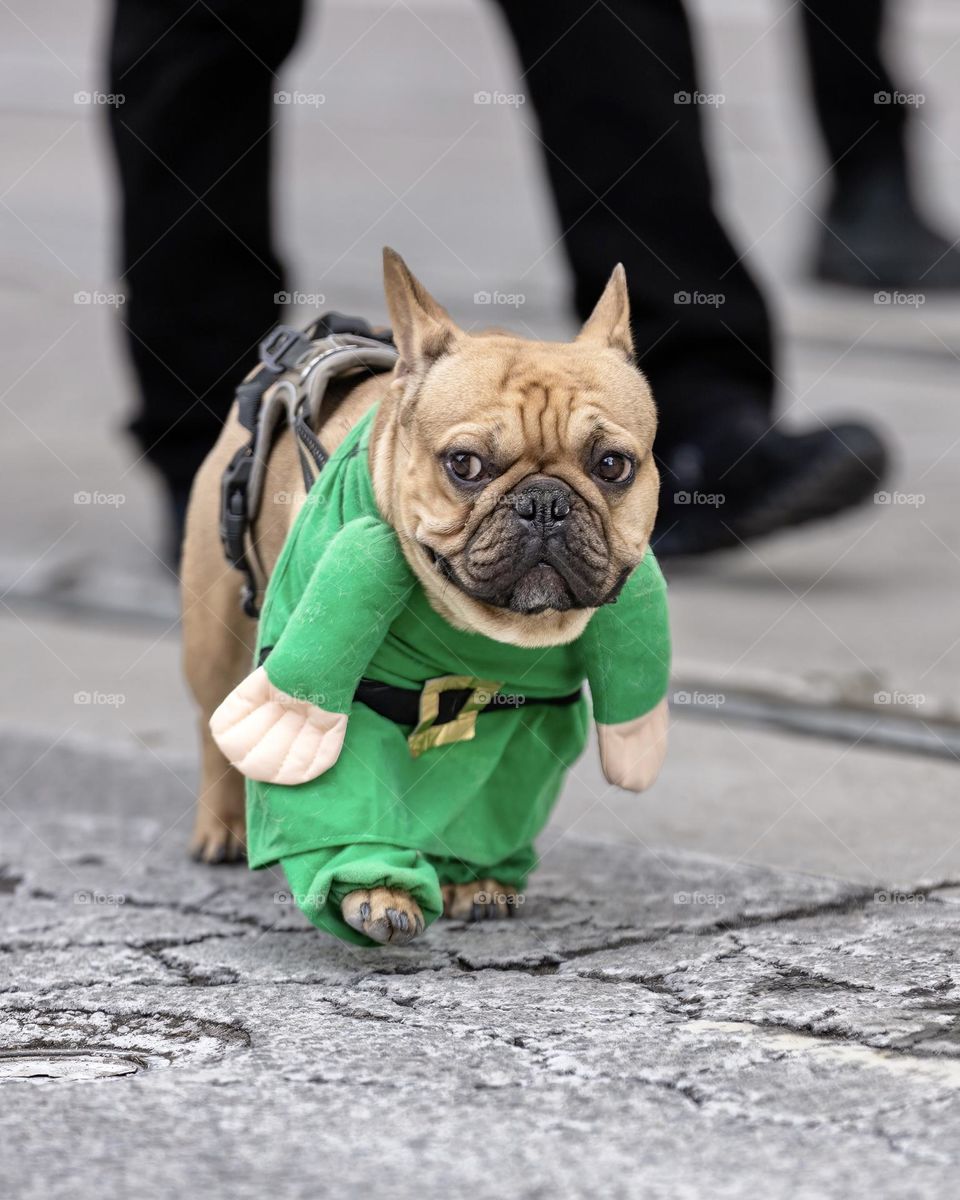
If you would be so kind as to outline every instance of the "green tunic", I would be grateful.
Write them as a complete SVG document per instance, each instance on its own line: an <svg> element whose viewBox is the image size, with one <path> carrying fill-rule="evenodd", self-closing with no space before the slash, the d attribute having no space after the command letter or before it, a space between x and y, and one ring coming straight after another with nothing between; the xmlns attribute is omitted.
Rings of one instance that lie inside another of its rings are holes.
<svg viewBox="0 0 960 1200"><path fill-rule="evenodd" d="M318 779L292 787L247 781L249 862L255 868L282 861L301 905L314 922L354 941L367 941L340 921L335 904L343 890L329 864L347 858L355 864L366 844L378 865L372 876L390 882L380 869L386 855L434 868L440 882L464 882L489 875L521 887L534 860L532 843L547 821L566 772L585 747L588 719L585 699L566 706L536 705L536 698L567 695L589 680L595 720L614 724L648 713L666 693L670 663L664 580L651 552L630 576L616 603L597 610L580 639L562 647L520 648L455 628L434 611L403 555L396 531L382 519L376 505L367 461L373 411L358 423L321 473L294 524L269 583L259 627L258 656L274 686L329 711L350 714L344 746L336 764ZM428 680L451 674L501 683L502 710L478 715L473 739L435 747L414 758L406 740L411 731L352 699L361 676L416 691ZM436 915L438 891L432 886L423 895L427 920ZM319 870L324 885L310 886ZM347 882L357 887L355 869Z"/></svg>

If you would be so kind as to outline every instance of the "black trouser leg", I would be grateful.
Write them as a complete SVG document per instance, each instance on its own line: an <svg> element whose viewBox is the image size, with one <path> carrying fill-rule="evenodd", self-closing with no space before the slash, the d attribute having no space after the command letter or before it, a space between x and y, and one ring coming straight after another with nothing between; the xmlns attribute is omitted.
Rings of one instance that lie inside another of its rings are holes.
<svg viewBox="0 0 960 1200"><path fill-rule="evenodd" d="M836 183L841 189L878 165L894 170L906 180L905 129L905 105L892 102L896 86L881 55L885 9L884 0L802 0L802 24L815 109ZM884 95L892 99L888 103L878 102Z"/></svg>
<svg viewBox="0 0 960 1200"><path fill-rule="evenodd" d="M681 0L608 0L591 8L580 0L552 0L548 5L522 0L500 0L526 71L521 85L536 106L547 165L575 281L577 309L584 317L594 305L615 262L623 260L629 281L634 332L640 362L651 381L660 411L658 446L663 454L694 431L725 421L739 405L769 412L773 387L771 329L764 300L712 209L711 183L701 136L702 105L676 102L678 92L692 96L698 86L690 31ZM704 302L710 296L724 298L722 303Z"/></svg>
<svg viewBox="0 0 960 1200"><path fill-rule="evenodd" d="M267 6L243 0L116 0L110 51L110 91L126 97L110 115L122 194L122 267L129 299L122 313L141 393L141 409L130 426L146 454L176 493L184 490L215 439L230 405L234 386L251 365L251 354L277 318L275 294L282 290L282 270L272 243L270 218L270 131L281 111L273 102L274 74L296 40L303 0L275 0Z"/></svg>

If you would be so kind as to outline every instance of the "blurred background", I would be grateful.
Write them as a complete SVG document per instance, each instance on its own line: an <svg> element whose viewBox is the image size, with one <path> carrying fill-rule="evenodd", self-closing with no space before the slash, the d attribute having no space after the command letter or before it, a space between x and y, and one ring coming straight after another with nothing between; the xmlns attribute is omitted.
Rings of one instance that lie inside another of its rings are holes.
<svg viewBox="0 0 960 1200"><path fill-rule="evenodd" d="M960 294L917 290L907 299L815 283L809 274L827 170L803 75L796 6L767 0L690 3L701 66L705 129L722 218L768 293L781 334L777 402L787 428L854 414L881 427L894 452L894 471L874 500L845 516L671 570L675 647L674 741L665 774L654 794L638 798L608 789L590 755L572 774L549 840L566 830L871 881L943 879L960 869L956 760L960 744L960 552L960 408L957 403ZM80 739L112 754L137 756L176 776L178 801L158 819L189 832L195 755L193 709L180 677L175 574L166 562L164 495L125 428L135 408L135 385L124 344L114 164L107 138L106 10L91 0L31 0L30 6L0 5L2 304L2 521L0 647L12 685L3 690L3 736L32 741L38 758ZM314 9L281 78L274 181L279 239L290 272L291 324L330 308L383 320L379 248L392 244L464 327L499 323L536 338L572 335L571 282L513 47L495 7L470 0L330 0ZM926 212L946 231L960 229L960 9L944 0L891 5L892 64L912 95L911 140L917 189ZM225 120L237 95L227 90L221 99ZM507 297L492 313L484 295Z"/></svg>

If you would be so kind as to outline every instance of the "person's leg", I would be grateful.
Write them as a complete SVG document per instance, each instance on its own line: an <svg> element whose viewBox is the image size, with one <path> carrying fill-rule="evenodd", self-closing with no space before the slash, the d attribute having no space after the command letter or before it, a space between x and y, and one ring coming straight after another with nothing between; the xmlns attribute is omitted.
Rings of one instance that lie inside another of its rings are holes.
<svg viewBox="0 0 960 1200"><path fill-rule="evenodd" d="M386 943L403 944L440 916L443 906L436 869L428 858L418 851L380 844L357 844L344 847L330 847L288 857L281 860L295 902L313 924L343 940L366 946ZM341 907L349 896L357 901L346 907ZM422 918L422 925L417 929L417 915Z"/></svg>
<svg viewBox="0 0 960 1200"><path fill-rule="evenodd" d="M234 386L248 370L258 342L278 319L275 295L283 289L282 272L271 238L269 190L271 131L281 110L273 104L274 74L294 44L301 18L302 0L280 0L265 6L232 0L195 4L190 0L116 0L109 57L110 90L125 97L110 117L122 198L121 261L129 298L123 313L140 392L140 410L130 426L147 458L159 469L167 485L176 518L184 506L192 477L215 439L232 400Z"/></svg>
<svg viewBox="0 0 960 1200"><path fill-rule="evenodd" d="M577 307L582 317L589 312L614 261L626 265L639 363L651 381L659 412L656 452L661 471L661 503L654 546L661 557L707 552L840 511L872 494L885 465L884 447L869 429L852 424L794 437L771 425L775 351L764 299L713 210L710 176L701 137L702 106L689 27L681 0L613 0L590 8L571 0L536 6L522 0L500 0L524 67L523 83L536 106L547 167L574 276ZM697 500L722 497L722 509Z"/></svg>
<svg viewBox="0 0 960 1200"><path fill-rule="evenodd" d="M548 6L521 0L499 0L525 69L521 82L536 108L546 165L574 278L576 307L582 319L590 313L615 262L623 261L629 284L633 327L639 362L651 380L660 413L658 452L665 455L697 424L738 407L768 415L772 406L774 349L769 317L762 295L713 210L711 180L702 140L702 105L693 102L699 86L689 25L681 0L615 0L591 7L576 0L554 0ZM720 294L723 304L701 302Z"/></svg>
<svg viewBox="0 0 960 1200"><path fill-rule="evenodd" d="M907 143L911 95L892 78L885 59L883 47L887 10L886 0L802 0L802 28L813 100L830 167L832 194L818 238L814 269L825 280L878 289L905 287L960 287L960 252L952 248L951 241L930 227L918 210L911 186Z"/></svg>

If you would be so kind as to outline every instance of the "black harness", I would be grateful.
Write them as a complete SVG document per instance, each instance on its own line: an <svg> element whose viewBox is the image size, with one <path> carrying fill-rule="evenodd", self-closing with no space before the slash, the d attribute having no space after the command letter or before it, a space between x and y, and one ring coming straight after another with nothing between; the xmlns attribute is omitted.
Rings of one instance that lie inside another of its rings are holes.
<svg viewBox="0 0 960 1200"><path fill-rule="evenodd" d="M372 372L391 370L397 356L390 331L373 329L364 319L329 312L302 331L281 324L259 345L259 362L236 389L239 422L251 434L248 442L238 449L225 470L221 481L220 536L227 561L244 576L241 601L244 612L255 620L259 615L258 584L252 561L251 529L260 509L263 475L283 414L297 446L305 487L308 492L329 457L313 429L328 379L361 366Z"/></svg>

